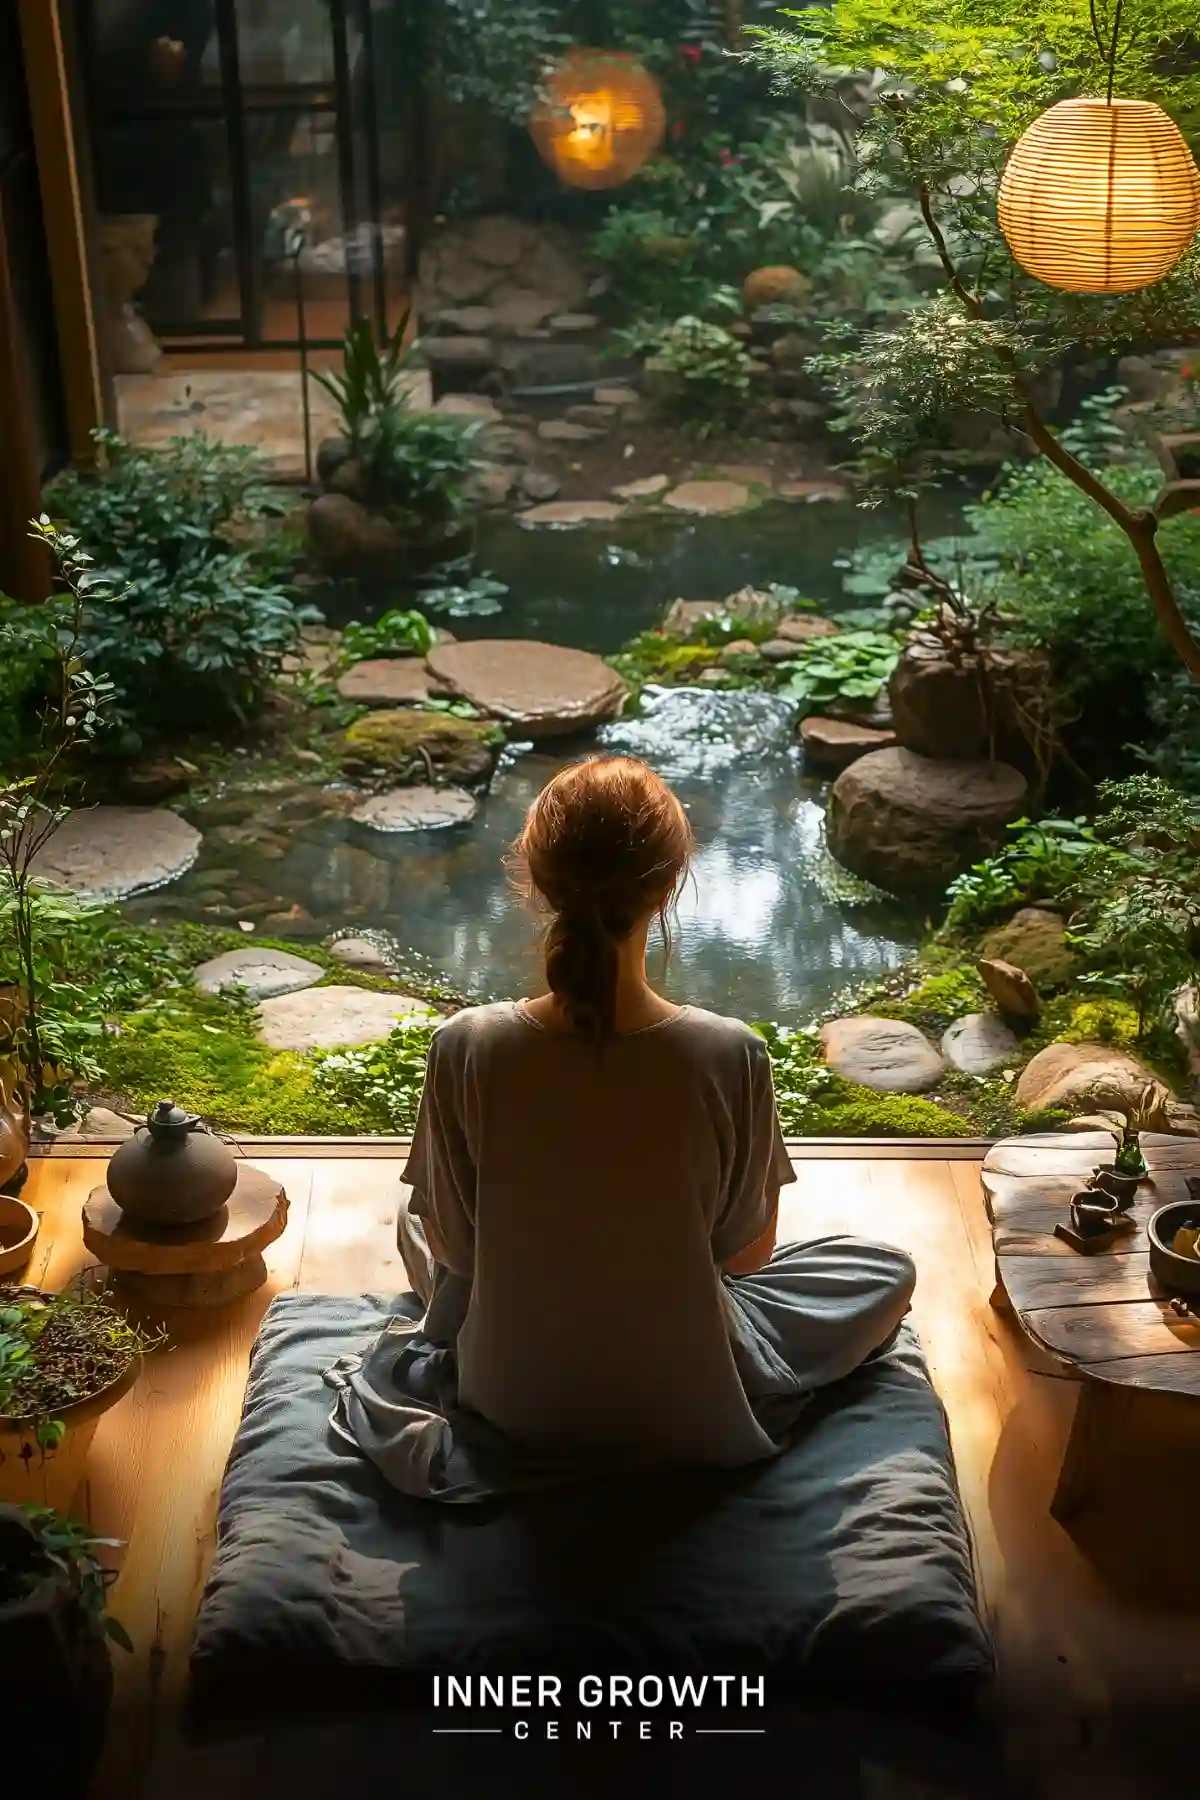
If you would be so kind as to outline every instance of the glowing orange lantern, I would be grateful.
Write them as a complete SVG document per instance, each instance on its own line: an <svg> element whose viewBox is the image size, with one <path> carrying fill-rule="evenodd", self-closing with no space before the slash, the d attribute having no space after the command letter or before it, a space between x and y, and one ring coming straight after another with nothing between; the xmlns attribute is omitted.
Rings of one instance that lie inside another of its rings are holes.
<svg viewBox="0 0 1200 1800"><path fill-rule="evenodd" d="M1200 227L1200 173L1178 128L1163 110L1149 102L1121 99L1075 98L1059 102L1035 120L1014 147L998 188L998 221L1016 260L1029 274L1051 287L1083 293L1125 292L1146 287L1164 278L1181 258Z"/></svg>
<svg viewBox="0 0 1200 1800"><path fill-rule="evenodd" d="M660 92L654 79L633 55L621 52L591 49L571 51L547 79L544 96L531 120L530 130L540 155L567 185L596 190L618 185L629 179L657 150L665 133L666 118Z"/></svg>

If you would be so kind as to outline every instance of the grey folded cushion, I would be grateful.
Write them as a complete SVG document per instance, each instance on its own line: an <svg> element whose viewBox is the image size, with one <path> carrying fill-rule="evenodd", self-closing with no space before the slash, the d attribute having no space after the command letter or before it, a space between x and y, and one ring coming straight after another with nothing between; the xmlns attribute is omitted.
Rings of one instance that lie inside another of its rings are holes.
<svg viewBox="0 0 1200 1800"><path fill-rule="evenodd" d="M427 1698L432 1673L601 1670L765 1673L773 1696L848 1687L857 1695L921 1692L955 1700L990 1676L993 1654L976 1602L972 1564L944 1418L915 1335L906 1324L888 1351L813 1401L790 1447L776 1459L731 1473L677 1473L575 1485L464 1507L408 1499L389 1488L373 1465L327 1428L333 1396L321 1372L348 1350L368 1345L389 1315L413 1300L292 1294L275 1299L263 1322L221 1494L218 1545L192 1645L194 1701L217 1710L270 1684L294 1699L303 1691Z"/></svg>

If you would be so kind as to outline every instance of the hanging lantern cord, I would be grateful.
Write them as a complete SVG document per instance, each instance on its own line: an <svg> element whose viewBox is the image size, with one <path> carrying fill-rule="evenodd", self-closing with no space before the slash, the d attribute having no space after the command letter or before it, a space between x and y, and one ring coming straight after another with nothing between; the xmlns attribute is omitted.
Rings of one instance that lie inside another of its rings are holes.
<svg viewBox="0 0 1200 1800"><path fill-rule="evenodd" d="M1115 73L1116 53L1121 24L1123 0L1116 0L1111 30L1106 33L1107 27L1101 20L1097 0L1089 0L1089 12L1094 37L1101 55L1107 65L1106 102L1111 105L1113 96Z"/></svg>

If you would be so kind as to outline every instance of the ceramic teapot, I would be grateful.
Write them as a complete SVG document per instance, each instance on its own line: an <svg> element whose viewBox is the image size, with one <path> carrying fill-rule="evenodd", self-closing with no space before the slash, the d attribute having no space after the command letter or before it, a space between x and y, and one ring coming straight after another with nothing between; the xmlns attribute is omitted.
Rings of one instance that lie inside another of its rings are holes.
<svg viewBox="0 0 1200 1800"><path fill-rule="evenodd" d="M205 1129L198 1116L189 1114L169 1100L161 1100L147 1118L145 1126L117 1150L108 1165L107 1186L114 1201L134 1219L161 1224L182 1224L204 1219L218 1212L232 1193L237 1181L237 1160L227 1145Z"/></svg>

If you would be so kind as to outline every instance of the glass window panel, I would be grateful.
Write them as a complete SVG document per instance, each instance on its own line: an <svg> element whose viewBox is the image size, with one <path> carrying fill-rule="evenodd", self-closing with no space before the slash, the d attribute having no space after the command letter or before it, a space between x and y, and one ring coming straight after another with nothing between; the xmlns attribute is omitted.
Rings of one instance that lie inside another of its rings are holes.
<svg viewBox="0 0 1200 1800"><path fill-rule="evenodd" d="M215 79L219 86L215 0L90 0L85 20L92 64L90 71L101 112L192 104Z"/></svg>
<svg viewBox="0 0 1200 1800"><path fill-rule="evenodd" d="M334 68L330 13L327 0L238 0L237 13L239 73L244 87L323 83L333 80Z"/></svg>
<svg viewBox="0 0 1200 1800"><path fill-rule="evenodd" d="M218 119L165 118L111 124L101 129L96 147L97 198L102 215L151 214L157 219L155 258L138 301L152 329L179 332L217 320L238 320L241 311L236 270L230 176L224 121Z"/></svg>
<svg viewBox="0 0 1200 1800"><path fill-rule="evenodd" d="M301 230L306 238L298 259L307 314L306 329L311 340L338 339L349 322L347 264L362 269L363 263L355 235L343 232L335 116L331 113L248 113L244 119L253 217L264 288L263 342L297 338L295 271L289 256L291 232Z"/></svg>

